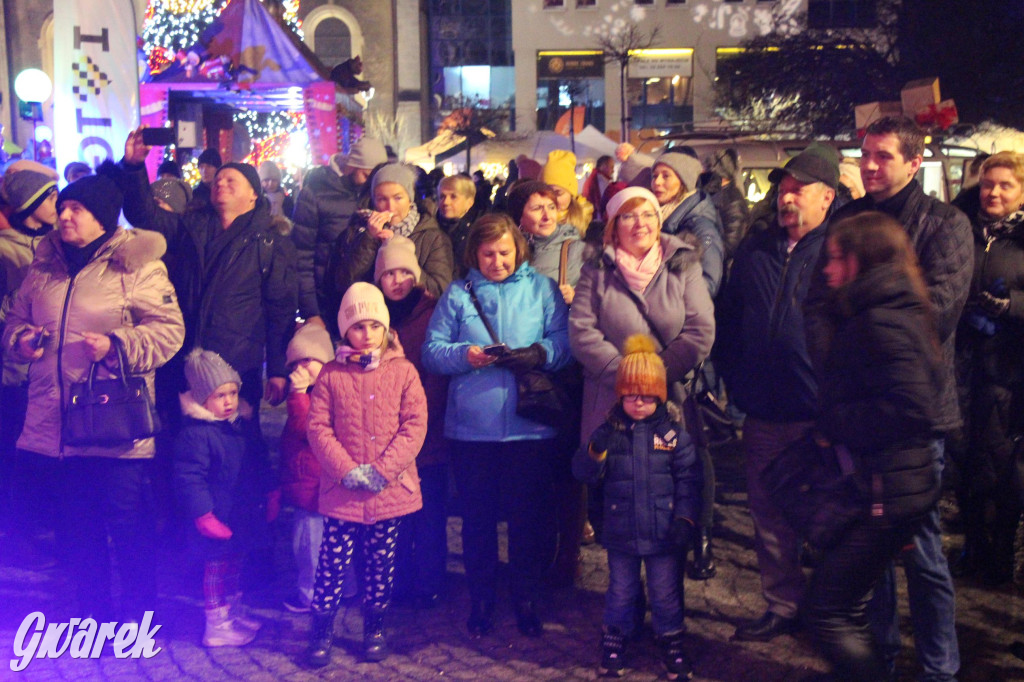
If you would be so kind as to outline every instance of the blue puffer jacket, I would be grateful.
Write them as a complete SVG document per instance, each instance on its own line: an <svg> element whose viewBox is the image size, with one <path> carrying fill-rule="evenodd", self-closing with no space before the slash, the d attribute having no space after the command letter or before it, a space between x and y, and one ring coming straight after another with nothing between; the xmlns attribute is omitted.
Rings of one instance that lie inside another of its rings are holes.
<svg viewBox="0 0 1024 682"><path fill-rule="evenodd" d="M559 370L571 360L567 326L568 309L555 282L524 263L514 274L501 282L491 282L476 269L471 270L466 278L453 281L438 302L430 321L423 347L422 361L426 371L453 376L449 386L445 432L448 438L470 441L509 441L554 438L557 430L515 415L517 393L515 378L512 371L493 366L473 370L467 358L467 351L472 345L485 346L493 343L467 291L466 284L470 283L500 341L510 348L520 348L539 342L548 355L544 370Z"/></svg>
<svg viewBox="0 0 1024 682"><path fill-rule="evenodd" d="M618 405L610 417L574 455L572 470L578 479L590 485L603 481L604 500L601 544L608 549L639 556L668 553L677 550L669 536L673 519L684 518L694 522L700 511L703 476L693 444L680 422L676 408L661 404L653 415L641 421L632 421ZM592 448L597 452L607 449L607 458L601 462L595 461L587 452Z"/></svg>
<svg viewBox="0 0 1024 682"><path fill-rule="evenodd" d="M723 276L725 253L721 220L717 209L708 195L701 191L697 191L684 200L663 223L662 232L675 235L686 233L693 234L701 248L701 264L705 281L712 299L716 296Z"/></svg>
<svg viewBox="0 0 1024 682"><path fill-rule="evenodd" d="M788 253L788 238L784 229L775 224L768 230L752 234L742 242L736 254L728 279L716 304L717 341L712 354L716 366L727 381L731 398L739 408L754 418L774 422L813 421L817 416L817 381L806 344L802 306L825 239L825 224L807 233Z"/></svg>

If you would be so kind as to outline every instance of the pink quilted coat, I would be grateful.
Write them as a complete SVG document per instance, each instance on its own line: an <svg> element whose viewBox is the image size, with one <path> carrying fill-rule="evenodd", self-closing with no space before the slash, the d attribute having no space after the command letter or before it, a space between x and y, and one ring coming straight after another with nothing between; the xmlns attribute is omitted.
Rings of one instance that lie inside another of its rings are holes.
<svg viewBox="0 0 1024 682"><path fill-rule="evenodd" d="M409 514L420 509L422 502L415 459L423 444L427 427L427 407L425 395L417 371L399 350L390 347L384 354L378 369L365 372L359 365L332 361L323 368L311 395L308 428L309 443L321 466L319 513L339 520L368 524ZM357 466L370 463L389 483L378 495L365 490L349 490L340 483L344 476Z"/></svg>

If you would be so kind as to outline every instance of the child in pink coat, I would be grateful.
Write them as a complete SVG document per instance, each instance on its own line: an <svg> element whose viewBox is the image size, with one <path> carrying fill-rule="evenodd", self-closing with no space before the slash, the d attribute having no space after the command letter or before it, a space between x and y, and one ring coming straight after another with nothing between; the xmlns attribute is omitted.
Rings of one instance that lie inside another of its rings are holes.
<svg viewBox="0 0 1024 682"><path fill-rule="evenodd" d="M423 507L415 459L425 440L427 420L426 398L416 369L404 356L400 346L390 342L388 330L390 319L382 292L371 284L358 281L345 292L338 314L338 327L345 336L333 360L323 368L311 397L307 437L321 467L319 511L326 516L312 603L313 628L305 662L316 668L328 664L333 640L333 625L346 576L357 551L362 553L364 564L364 657L370 661L380 661L388 654L383 625L393 586L396 541L401 518Z"/></svg>

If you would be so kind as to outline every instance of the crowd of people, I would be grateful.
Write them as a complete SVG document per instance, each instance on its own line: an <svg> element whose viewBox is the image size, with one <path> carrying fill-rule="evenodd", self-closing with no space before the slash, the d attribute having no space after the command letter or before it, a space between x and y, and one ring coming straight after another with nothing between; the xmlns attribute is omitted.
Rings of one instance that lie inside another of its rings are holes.
<svg viewBox="0 0 1024 682"><path fill-rule="evenodd" d="M1024 296L1024 156L1006 151L983 160L977 187L964 190L952 206L925 195L915 177L924 155L924 133L910 120L890 116L867 127L857 172L828 145L813 144L771 173L771 197L751 212L738 188L741 158L727 149L704 160L682 145L650 158L623 144L580 185L571 151L511 162L509 182L493 195L482 178L429 174L391 160L380 141L366 137L306 174L296 196L288 196L277 164L225 163L213 148L199 156L201 182L191 188L169 160L150 184L141 129L129 134L121 162L74 169L64 189L46 168L16 163L3 176L8 228L0 231L3 375L0 452L4 541L30 555L52 531L52 558L71 575L80 612L102 621L137 618L156 604L153 543L180 527L203 564L204 645L241 647L254 639L261 623L247 612L239 587L264 526L290 507L297 582L282 608L311 615L308 666L329 664L339 603L358 598L363 606L365 659L387 657L386 619L395 600L430 609L445 598L449 480L457 494L470 605L466 629L477 638L492 633L498 598L498 523L507 520L510 595L517 628L526 637L543 636L543 590L573 584L581 545L592 532L607 551L609 574L600 652L599 674L618 677L648 609L669 680L693 675L684 643L683 578L714 578L715 471L692 386L699 375L739 419L765 613L735 629L735 640L766 641L804 628L840 680L888 680L900 646L893 566L905 570L922 681L954 680L959 670L952 577L974 575L994 586L1013 578L1014 541L1022 511L1019 477ZM853 509L826 541L796 525L772 489L766 470L801 443L836 457ZM162 429L139 438L82 445L67 430L80 383L120 376L143 377ZM937 504L945 480L955 490L967 542L950 563L943 554ZM261 401L288 405L279 461L273 461L259 421ZM528 409L534 399L556 400L549 416Z"/></svg>

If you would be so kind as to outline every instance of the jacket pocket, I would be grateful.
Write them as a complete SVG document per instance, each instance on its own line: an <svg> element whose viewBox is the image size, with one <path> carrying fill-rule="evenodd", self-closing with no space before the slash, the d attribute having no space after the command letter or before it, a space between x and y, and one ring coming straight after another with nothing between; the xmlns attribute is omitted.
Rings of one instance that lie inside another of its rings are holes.
<svg viewBox="0 0 1024 682"><path fill-rule="evenodd" d="M658 497L654 502L654 524L655 540L660 541L667 540L670 535L671 526L673 518L674 504L672 499Z"/></svg>
<svg viewBox="0 0 1024 682"><path fill-rule="evenodd" d="M604 513L605 535L611 540L626 541L633 537L633 505L631 501L619 499L606 499Z"/></svg>

